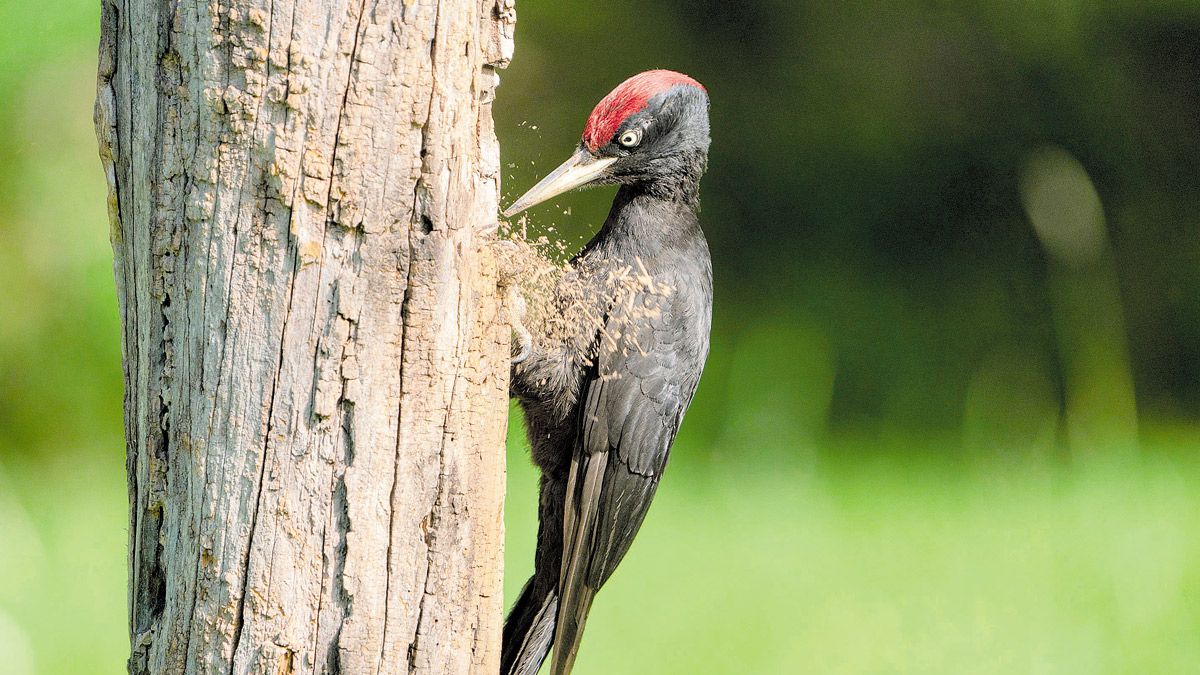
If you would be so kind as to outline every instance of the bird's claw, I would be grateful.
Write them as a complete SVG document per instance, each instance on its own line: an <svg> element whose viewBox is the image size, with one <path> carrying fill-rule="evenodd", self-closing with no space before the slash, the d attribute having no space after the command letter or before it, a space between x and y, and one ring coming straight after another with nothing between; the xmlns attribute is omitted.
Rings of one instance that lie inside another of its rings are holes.
<svg viewBox="0 0 1200 675"><path fill-rule="evenodd" d="M509 286L507 297L507 304L509 311L510 324L517 337L517 341L520 348L517 354L511 358L511 365L521 364L531 356L533 349L533 342L531 333L523 324L526 307L526 302L516 286Z"/></svg>
<svg viewBox="0 0 1200 675"><path fill-rule="evenodd" d="M532 355L532 339L530 333L522 327L513 327L518 329L518 338L520 349L517 355L512 357L510 361L511 365L517 365L527 360Z"/></svg>

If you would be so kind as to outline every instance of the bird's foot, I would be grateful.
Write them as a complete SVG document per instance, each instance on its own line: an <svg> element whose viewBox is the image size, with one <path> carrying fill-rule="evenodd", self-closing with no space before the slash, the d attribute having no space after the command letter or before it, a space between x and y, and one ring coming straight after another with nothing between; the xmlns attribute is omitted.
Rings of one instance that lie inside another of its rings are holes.
<svg viewBox="0 0 1200 675"><path fill-rule="evenodd" d="M527 360L532 353L533 347L532 334L523 324L526 308L526 302L517 286L513 285L508 287L506 301L511 327L516 335L519 352L511 358L511 365L517 365Z"/></svg>
<svg viewBox="0 0 1200 675"><path fill-rule="evenodd" d="M516 282L517 280L511 263L506 263L519 249L518 244L510 240L494 238L501 224L498 220L474 227L476 234L485 239L490 239L486 245L492 247L499 253L500 267L500 285L505 291L505 304L511 327L515 334L518 353L511 358L511 363L515 365L523 362L531 356L533 349L532 333L522 324L527 309L526 302Z"/></svg>

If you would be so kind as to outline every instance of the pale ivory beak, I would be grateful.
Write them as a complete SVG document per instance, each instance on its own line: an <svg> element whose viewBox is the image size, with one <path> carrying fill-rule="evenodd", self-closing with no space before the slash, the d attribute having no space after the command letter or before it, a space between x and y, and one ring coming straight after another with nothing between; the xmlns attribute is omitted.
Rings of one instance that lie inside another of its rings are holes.
<svg viewBox="0 0 1200 675"><path fill-rule="evenodd" d="M592 181L599 177L607 167L616 161L617 157L597 158L585 149L580 147L571 157L524 194L507 209L503 211L503 216L507 218L528 208Z"/></svg>

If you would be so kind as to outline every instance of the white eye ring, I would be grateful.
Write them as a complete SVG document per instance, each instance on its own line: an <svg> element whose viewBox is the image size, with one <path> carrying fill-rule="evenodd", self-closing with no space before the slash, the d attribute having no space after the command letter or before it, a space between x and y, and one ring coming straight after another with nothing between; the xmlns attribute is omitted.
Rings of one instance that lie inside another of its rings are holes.
<svg viewBox="0 0 1200 675"><path fill-rule="evenodd" d="M633 147L639 145L641 138L641 132L635 129L631 129L622 134L618 142L625 147Z"/></svg>

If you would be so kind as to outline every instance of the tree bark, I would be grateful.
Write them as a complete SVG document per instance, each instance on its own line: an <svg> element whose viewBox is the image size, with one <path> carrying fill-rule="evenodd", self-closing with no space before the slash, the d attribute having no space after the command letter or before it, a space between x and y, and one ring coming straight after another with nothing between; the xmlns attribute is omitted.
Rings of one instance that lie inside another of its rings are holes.
<svg viewBox="0 0 1200 675"><path fill-rule="evenodd" d="M502 510L509 340L497 289L497 269L476 228L496 218L500 169L490 107L497 76L512 51L513 0L103 0L96 122L103 164L108 178L114 268L123 322L127 461L130 501L130 670L134 673L496 673L501 617Z"/></svg>

